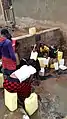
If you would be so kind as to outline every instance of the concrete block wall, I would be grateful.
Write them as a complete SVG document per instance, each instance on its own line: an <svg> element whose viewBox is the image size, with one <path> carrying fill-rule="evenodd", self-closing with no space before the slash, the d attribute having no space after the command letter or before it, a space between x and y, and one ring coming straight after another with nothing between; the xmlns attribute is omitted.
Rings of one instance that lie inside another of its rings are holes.
<svg viewBox="0 0 67 119"><path fill-rule="evenodd" d="M48 29L40 32L36 34L36 35L40 34L41 36L41 41L39 42L44 42L45 44L49 46L54 44L55 45L59 46L57 45L59 45L60 37L60 28L51 28L53 29Z"/></svg>
<svg viewBox="0 0 67 119"><path fill-rule="evenodd" d="M60 46L60 42L61 36L60 31L61 33L60 28L52 28L50 29L44 30L39 32L34 35L27 34L27 35L14 38L12 39L15 39L19 41L20 45L20 49L18 49L20 57L21 58L27 58L28 59L30 55L31 47L31 45L36 43L36 42L36 38L35 40L36 35L41 35L41 39L42 40L38 41L37 42L43 42L47 45L49 46L50 45L54 45L52 44L59 46Z"/></svg>

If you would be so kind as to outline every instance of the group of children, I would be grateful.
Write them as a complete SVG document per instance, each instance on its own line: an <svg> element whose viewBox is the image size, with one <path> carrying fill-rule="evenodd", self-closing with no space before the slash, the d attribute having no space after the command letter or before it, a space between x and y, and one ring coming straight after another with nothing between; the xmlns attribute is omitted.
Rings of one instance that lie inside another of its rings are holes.
<svg viewBox="0 0 67 119"><path fill-rule="evenodd" d="M58 59L57 58L58 50L56 46L51 46L49 47L43 43L38 43L40 44L34 44L36 45L32 46L31 58L32 58L37 61L39 57L40 58L44 58L49 59L48 67L49 69L51 64L54 64L54 61L55 63ZM37 65L36 67L38 67ZM37 59L36 60L36 58L37 58ZM40 69L40 68L39 67L39 69Z"/></svg>
<svg viewBox="0 0 67 119"><path fill-rule="evenodd" d="M38 45L36 42L36 44L31 46L30 56L28 60L26 62L26 59L24 59L20 60L19 57L18 48L19 50L19 44L20 43L16 42L15 51L17 62L17 68L18 68L25 64L30 65L31 65L36 69L37 73L36 72L36 77L37 79L39 75L39 71L41 70L40 64L38 58L44 58L49 59L48 68L50 69L51 68L51 64L55 64L53 63L58 61L57 56L58 56L58 52L59 48L58 50L57 46L52 45L54 46L49 46L49 47L43 43L39 42Z"/></svg>
<svg viewBox="0 0 67 119"><path fill-rule="evenodd" d="M56 46L51 46L49 47L47 46L43 43L36 44L31 46L31 50L29 59L28 60L24 59L20 59L19 53L18 50L20 46L20 43L17 41L16 40L15 47L13 50L12 43L12 38L10 34L7 29L2 29L1 31L0 46L0 57L2 60L2 71L4 75L4 88L10 92L17 92L18 96L22 98L22 97L25 98L29 96L31 92L31 85L30 78L20 83L18 79L15 77L11 76L11 75L14 71L18 69L24 65L29 65L33 66L36 70L36 72L35 76L38 80L39 72L41 69L40 64L38 58L39 57L43 57L48 58L49 56L51 60L52 58L52 63L54 59L57 59L57 51L58 51Z"/></svg>

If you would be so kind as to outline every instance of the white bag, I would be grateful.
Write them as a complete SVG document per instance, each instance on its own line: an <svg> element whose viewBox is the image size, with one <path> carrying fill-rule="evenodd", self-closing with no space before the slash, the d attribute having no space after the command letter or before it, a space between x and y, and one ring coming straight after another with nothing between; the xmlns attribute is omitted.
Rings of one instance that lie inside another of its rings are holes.
<svg viewBox="0 0 67 119"><path fill-rule="evenodd" d="M19 80L21 82L25 80L30 77L30 75L34 74L35 72L36 74L36 69L34 67L25 65L23 66L19 69L12 73L14 74L15 74L15 75Z"/></svg>
<svg viewBox="0 0 67 119"><path fill-rule="evenodd" d="M44 76L45 69L43 68L42 67L39 73L40 76Z"/></svg>

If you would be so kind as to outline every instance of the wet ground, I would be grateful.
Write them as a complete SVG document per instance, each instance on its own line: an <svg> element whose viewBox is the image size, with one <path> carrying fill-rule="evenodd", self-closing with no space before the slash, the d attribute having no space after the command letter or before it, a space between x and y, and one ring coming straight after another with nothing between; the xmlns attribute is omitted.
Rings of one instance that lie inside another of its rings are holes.
<svg viewBox="0 0 67 119"><path fill-rule="evenodd" d="M7 28L10 32L12 34L12 37L18 37L18 36L22 36L27 34L29 34L29 28L31 28L31 27L36 27L36 32L38 32L43 30L49 29L49 28L52 28L52 26L46 25L46 24L45 25L43 21L35 20L31 18L24 18L24 17L22 19L16 17L16 25L15 28L12 28L11 25L10 26L7 26L7 24L5 24L4 20L2 15L0 16L0 32L2 28ZM54 26L53 27L54 27Z"/></svg>
<svg viewBox="0 0 67 119"><path fill-rule="evenodd" d="M23 35L29 32L27 28L32 26L36 26L37 23L39 27L50 28L55 26L59 26L59 27L63 28L63 30L67 31L67 19L66 13L67 9L67 0L48 0L37 0L35 1L31 0L27 1L23 0L13 0L14 2L14 7L16 18L17 24L18 24L20 29L25 28L25 30L23 30L19 33L17 32L15 36L20 35L18 34ZM56 79L58 78L49 78L46 80L41 81L40 85L35 87L35 91L40 97L39 104L39 108L37 112L33 115L32 115L31 119L60 119L64 116L67 115L67 74L63 74L65 75L60 75L59 80ZM0 119L22 119L23 115L23 111L22 108L17 108L19 109L14 112L11 112L5 107L4 102L3 92L4 91L0 90ZM0 24L1 22L3 20L0 20ZM34 19L31 19L31 17L34 18ZM33 20L36 19L38 19L38 22L37 20ZM18 7L19 9L19 10L17 9ZM21 16L21 20L20 18ZM66 24L64 24L65 22ZM42 20L44 21L41 21ZM57 117L59 118L56 118Z"/></svg>
<svg viewBox="0 0 67 119"><path fill-rule="evenodd" d="M32 115L31 119L38 119L36 118L41 119L63 119L61 118L67 115L67 74L63 74L59 76L58 75L58 79L57 77L55 78L56 77L52 78L47 78L47 80L45 80L41 81L39 86L35 86L35 91L39 96L39 108L37 112ZM24 119L22 118L23 116L23 111L22 107L15 111L16 112L10 112L4 105L4 101L3 92L4 91L0 90L0 119Z"/></svg>

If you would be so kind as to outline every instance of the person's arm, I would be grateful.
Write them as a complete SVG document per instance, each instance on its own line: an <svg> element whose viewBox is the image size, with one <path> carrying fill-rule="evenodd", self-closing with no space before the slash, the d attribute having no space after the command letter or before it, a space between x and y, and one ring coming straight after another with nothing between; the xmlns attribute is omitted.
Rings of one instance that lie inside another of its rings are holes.
<svg viewBox="0 0 67 119"><path fill-rule="evenodd" d="M2 58L1 47L0 48L0 60Z"/></svg>
<svg viewBox="0 0 67 119"><path fill-rule="evenodd" d="M2 54L0 50L0 60L2 58Z"/></svg>
<svg viewBox="0 0 67 119"><path fill-rule="evenodd" d="M12 60L16 61L16 59L15 54L13 49L12 44L10 41L8 44L8 48L10 56Z"/></svg>

